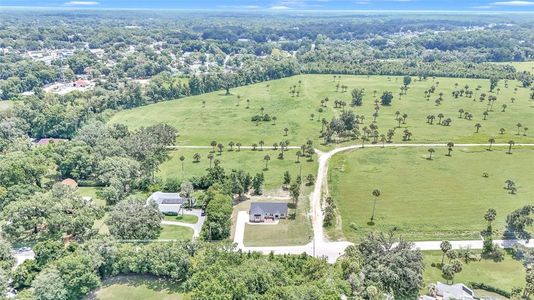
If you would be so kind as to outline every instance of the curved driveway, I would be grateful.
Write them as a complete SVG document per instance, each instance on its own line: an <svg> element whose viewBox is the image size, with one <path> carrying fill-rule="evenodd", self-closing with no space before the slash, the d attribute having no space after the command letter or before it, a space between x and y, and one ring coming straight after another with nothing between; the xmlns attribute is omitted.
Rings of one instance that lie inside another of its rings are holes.
<svg viewBox="0 0 534 300"><path fill-rule="evenodd" d="M243 241L245 225L248 219L248 213L244 211L239 211L237 219L236 230L234 237L234 242L241 251L255 251L267 254L272 252L276 254L298 254L305 253L317 257L326 257L329 262L333 263L342 255L346 247L353 243L346 241L331 242L327 240L324 235L323 224L323 216L321 199L323 195L323 189L328 170L328 163L331 157L336 154L342 152L357 149L367 148L398 147L447 147L447 145L442 143L431 143L429 144L370 144L363 147L360 145L353 145L337 148L325 153L315 150L319 157L319 162L318 173L313 192L310 196L310 211L314 236L312 242L305 245L283 246L245 247ZM468 247L472 249L482 249L482 240L466 240L464 241L451 241L453 249ZM439 250L440 241L422 241L418 242L414 242L414 247L421 250ZM495 243L504 248L509 248L518 243L522 244L530 248L534 248L534 243L529 243L529 241L515 240L494 240ZM455 147L482 147L487 146L487 144L455 144ZM524 146L533 147L534 144L515 144L515 146ZM510 146L507 144L493 144L493 146Z"/></svg>

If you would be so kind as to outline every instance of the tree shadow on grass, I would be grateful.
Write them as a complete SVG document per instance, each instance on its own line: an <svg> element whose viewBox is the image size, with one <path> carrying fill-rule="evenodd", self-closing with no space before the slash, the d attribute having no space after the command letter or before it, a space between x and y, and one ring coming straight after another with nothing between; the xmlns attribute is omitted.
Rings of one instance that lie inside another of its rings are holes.
<svg viewBox="0 0 534 300"><path fill-rule="evenodd" d="M150 275L145 275L130 274L126 275L121 275L104 279L100 289L103 289L111 287L115 285L123 285L129 287L138 287L145 286L149 289L156 292L164 292L167 294L173 294L184 293L186 292L184 288L181 283L175 282L170 279L171 278L158 277ZM97 291L92 291L86 299L91 300L97 299Z"/></svg>

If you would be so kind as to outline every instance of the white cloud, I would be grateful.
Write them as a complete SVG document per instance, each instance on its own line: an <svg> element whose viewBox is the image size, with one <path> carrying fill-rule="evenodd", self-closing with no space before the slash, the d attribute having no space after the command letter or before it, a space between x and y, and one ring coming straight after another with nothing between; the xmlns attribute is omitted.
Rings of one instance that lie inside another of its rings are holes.
<svg viewBox="0 0 534 300"><path fill-rule="evenodd" d="M282 5L274 5L273 7L272 5L270 9L275 10L285 10L290 9L290 7Z"/></svg>
<svg viewBox="0 0 534 300"><path fill-rule="evenodd" d="M534 2L532 1L499 1L501 2L496 2L492 3L492 5L501 6L534 6Z"/></svg>
<svg viewBox="0 0 534 300"><path fill-rule="evenodd" d="M483 5L479 6L474 6L471 8L478 9L491 9L492 7L493 6L486 5Z"/></svg>
<svg viewBox="0 0 534 300"><path fill-rule="evenodd" d="M89 6L98 5L99 3L100 2L92 1L68 1L70 2L66 2L65 5L72 6Z"/></svg>

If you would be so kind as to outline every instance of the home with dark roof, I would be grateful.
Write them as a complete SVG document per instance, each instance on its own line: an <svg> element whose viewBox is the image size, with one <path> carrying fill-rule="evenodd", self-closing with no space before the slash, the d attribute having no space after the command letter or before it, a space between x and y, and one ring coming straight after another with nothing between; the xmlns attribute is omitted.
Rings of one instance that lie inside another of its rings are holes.
<svg viewBox="0 0 534 300"><path fill-rule="evenodd" d="M273 221L287 218L288 210L288 204L284 202L252 202L250 206L249 215L249 222L264 222L267 220L273 220Z"/></svg>
<svg viewBox="0 0 534 300"><path fill-rule="evenodd" d="M148 199L148 201L154 201L158 206L160 211L164 213L169 212L175 213L179 213L182 208L182 206L188 199L181 197L179 193L174 193L154 192Z"/></svg>

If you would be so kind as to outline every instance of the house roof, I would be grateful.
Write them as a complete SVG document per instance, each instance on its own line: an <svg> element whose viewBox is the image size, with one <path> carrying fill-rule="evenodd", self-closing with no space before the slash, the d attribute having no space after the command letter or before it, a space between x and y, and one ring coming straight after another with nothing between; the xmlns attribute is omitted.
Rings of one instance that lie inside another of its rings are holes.
<svg viewBox="0 0 534 300"><path fill-rule="evenodd" d="M182 204L184 203L186 199L180 196L179 193L172 193L156 192L152 194L150 198L153 200L158 204Z"/></svg>
<svg viewBox="0 0 534 300"><path fill-rule="evenodd" d="M463 299L461 300L470 299L474 299L474 292L463 284L460 283L451 285L444 284L438 281L436 286L437 290L437 294L443 297L443 299Z"/></svg>
<svg viewBox="0 0 534 300"><path fill-rule="evenodd" d="M250 206L250 214L253 215L259 215L282 214L287 215L287 209L288 211L287 203L283 202L252 202Z"/></svg>
<svg viewBox="0 0 534 300"><path fill-rule="evenodd" d="M73 179L69 178L65 179L61 182L61 183L68 186L73 187L74 187L74 188L78 186L77 182Z"/></svg>
<svg viewBox="0 0 534 300"><path fill-rule="evenodd" d="M78 86L82 86L83 87L89 84L88 83L87 81L82 79L79 79L75 81L74 84L74 85Z"/></svg>
<svg viewBox="0 0 534 300"><path fill-rule="evenodd" d="M50 143L60 142L67 141L66 139L50 138L41 138L43 139L39 139L36 143L38 145L48 145Z"/></svg>

